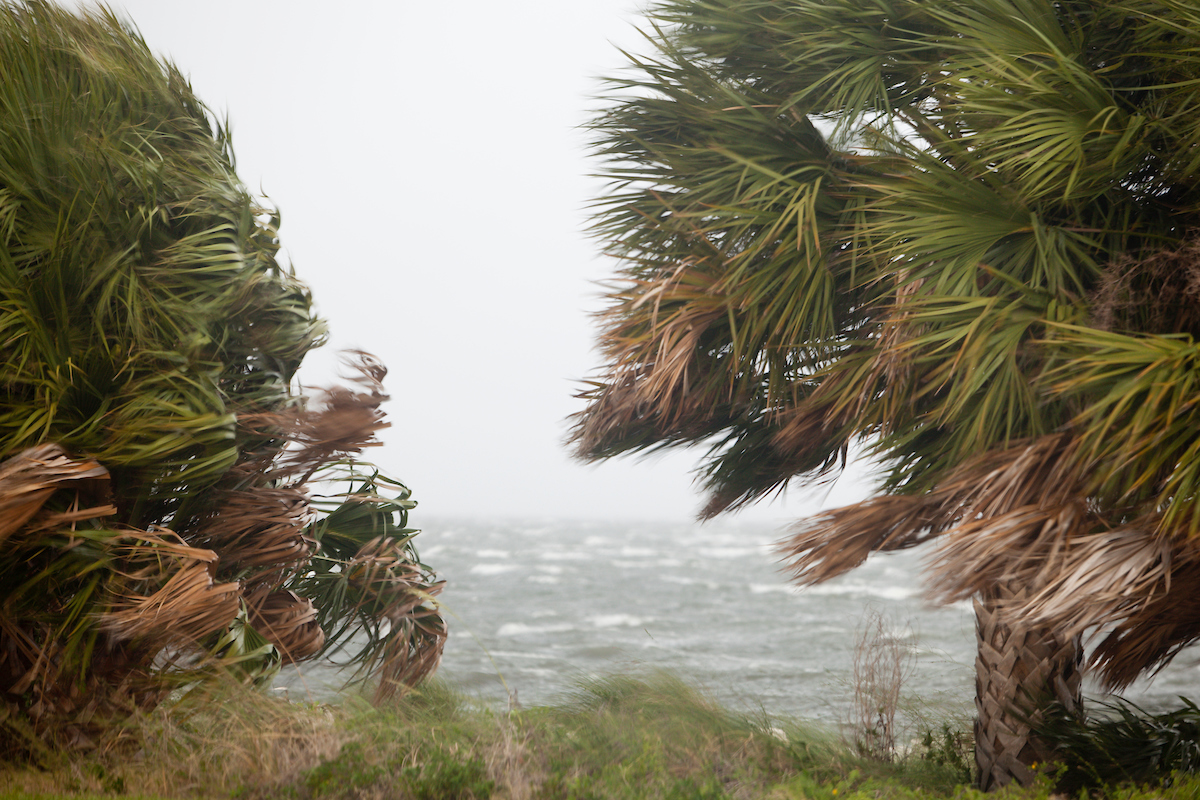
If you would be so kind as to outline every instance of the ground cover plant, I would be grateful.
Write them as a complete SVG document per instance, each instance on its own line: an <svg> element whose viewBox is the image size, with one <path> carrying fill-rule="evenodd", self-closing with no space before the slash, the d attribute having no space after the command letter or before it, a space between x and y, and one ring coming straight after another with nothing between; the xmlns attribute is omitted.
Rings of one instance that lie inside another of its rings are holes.
<svg viewBox="0 0 1200 800"><path fill-rule="evenodd" d="M1061 773L1059 783L1064 789L1075 790L1115 783L1170 782L1175 774L1200 772L1200 708L1185 698L1179 698L1183 706L1168 712L1150 713L1125 700L1097 703L1088 717L1060 708L1052 708L1039 723L1045 737L1055 745L1056 757Z"/></svg>

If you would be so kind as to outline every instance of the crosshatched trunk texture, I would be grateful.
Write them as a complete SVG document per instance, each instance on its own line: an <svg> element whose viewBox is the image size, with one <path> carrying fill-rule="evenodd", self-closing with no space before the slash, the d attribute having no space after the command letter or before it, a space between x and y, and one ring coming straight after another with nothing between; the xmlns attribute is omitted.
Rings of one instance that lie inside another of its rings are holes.
<svg viewBox="0 0 1200 800"><path fill-rule="evenodd" d="M976 661L976 761L980 789L991 790L1015 781L1021 785L1028 785L1036 775L1030 765L1051 761L1052 753L1030 733L1028 721L1036 718L1037 709L1055 701L1074 711L1081 704L1082 648L1079 637L1064 637L1051 630L1026 627L1001 618L1000 603L1021 598L1026 589L1000 585L975 601L978 654Z"/></svg>

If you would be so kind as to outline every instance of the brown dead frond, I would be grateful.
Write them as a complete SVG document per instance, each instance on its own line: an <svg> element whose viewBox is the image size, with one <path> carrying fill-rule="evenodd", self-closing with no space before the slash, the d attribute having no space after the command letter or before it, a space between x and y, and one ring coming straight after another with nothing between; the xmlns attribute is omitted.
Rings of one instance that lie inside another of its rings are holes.
<svg viewBox="0 0 1200 800"><path fill-rule="evenodd" d="M863 385L867 391L860 391L854 411L855 415L863 413L874 398L870 390L877 385L885 385L890 394L904 396L910 394L905 389L912 384L913 370L912 365L913 353L905 344L921 334L924 329L923 325L913 323L912 299L919 293L924 283L924 279L911 279L908 270L902 269L892 276L895 286L890 305L883 309L883 315L878 324L878 342L873 348L874 358L870 373Z"/></svg>
<svg viewBox="0 0 1200 800"><path fill-rule="evenodd" d="M366 448L379 446L378 432L390 426L380 406L389 399L381 384L387 370L373 355L362 351L349 351L345 362L352 369L351 386L336 386L319 391L314 401L294 405L282 411L264 412L248 411L239 415L238 425L244 434L261 442L260 448L247 451L243 461L230 474L242 478L232 485L241 488L248 481L261 485L270 485L281 481L293 486L304 484L320 469L333 463L354 457Z"/></svg>
<svg viewBox="0 0 1200 800"><path fill-rule="evenodd" d="M1146 333L1172 333L1187 332L1200 338L1200 231L1191 230L1181 238L1182 245L1147 254L1123 255L1108 265L1101 274L1099 285L1090 298L1091 324L1103 330L1120 331L1131 330Z"/></svg>
<svg viewBox="0 0 1200 800"><path fill-rule="evenodd" d="M1111 623L1134 614L1156 596L1175 589L1175 573L1196 559L1195 547L1187 542L1166 540L1153 533L1154 520L1143 520L1112 530L1071 535L1049 556L1036 592L1024 603L1020 613L1032 620L1062 629L1073 635L1093 627Z"/></svg>
<svg viewBox="0 0 1200 800"><path fill-rule="evenodd" d="M296 487L264 488L225 492L217 511L204 525L199 535L193 538L194 544L219 552L223 567L249 572L246 580L278 585L294 570L308 561L315 550L315 542L304 533L314 516L307 493Z"/></svg>
<svg viewBox="0 0 1200 800"><path fill-rule="evenodd" d="M292 464L296 474L301 474L306 481L315 470L332 462L358 454L365 448L379 446L378 432L390 426L379 406L388 399L381 382L387 370L365 353L358 353L359 359L355 366L359 373L354 380L359 390L341 385L325 390L317 408L308 415L294 440L299 449L284 458L284 464Z"/></svg>
<svg viewBox="0 0 1200 800"><path fill-rule="evenodd" d="M819 513L802 521L793 527L791 535L778 545L778 549L787 571L796 582L805 585L816 584L838 576L863 563L871 552L903 549L917 545L940 533L940 518L924 497L885 495L853 505Z"/></svg>
<svg viewBox="0 0 1200 800"><path fill-rule="evenodd" d="M779 414L781 427L772 439L772 445L780 451L795 453L803 452L822 440L830 430L836 430L838 420L833 418L829 406L813 399Z"/></svg>
<svg viewBox="0 0 1200 800"><path fill-rule="evenodd" d="M357 455L365 448L379 446L378 432L390 426L380 407L389 398L381 385L387 370L376 358L362 351L352 351L349 355L356 360L348 362L355 373L352 380L356 387L338 386L324 390L316 403L295 413L291 418L278 421L292 445L274 465L273 476L293 479L297 483L305 483L318 470L332 463Z"/></svg>
<svg viewBox="0 0 1200 800"><path fill-rule="evenodd" d="M690 309L671 318L671 324L658 333L654 343L630 343L601 384L602 388L585 394L590 403L586 412L578 415L573 438L582 457L605 449L609 440L628 426L651 420L655 430L666 432L703 424L721 404L731 399L725 387L705 387L709 371L697 351L698 343L710 323L719 316L719 312L697 314Z"/></svg>
<svg viewBox="0 0 1200 800"><path fill-rule="evenodd" d="M265 587L246 598L249 614L249 623L279 650L285 665L302 661L320 652L325 640L325 634L317 622L317 611L311 600L300 596L289 590L268 591Z"/></svg>
<svg viewBox="0 0 1200 800"><path fill-rule="evenodd" d="M850 422L850 415L847 409L838 403L841 392L849 382L845 374L840 372L824 377L808 397L799 400L794 404L775 413L780 427L772 438L772 446L780 451L798 456L819 446L821 442Z"/></svg>
<svg viewBox="0 0 1200 800"><path fill-rule="evenodd" d="M407 694L425 678L435 672L440 662L447 637L445 622L436 609L422 606L395 622L385 650L379 683L374 697L377 703L395 696ZM441 584L435 588L440 592Z"/></svg>
<svg viewBox="0 0 1200 800"><path fill-rule="evenodd" d="M1146 673L1153 674L1170 662L1179 652L1200 637L1200 606L1195 601L1200 592L1200 552L1194 543L1177 542L1171 556L1172 566L1169 573L1169 590L1161 590L1140 598L1131 598L1130 609L1099 643L1093 652L1091 665L1105 686L1113 690L1121 690Z"/></svg>
<svg viewBox="0 0 1200 800"><path fill-rule="evenodd" d="M190 547L164 535L130 532L120 553L126 566L120 582L113 587L109 610L100 615L99 626L116 642L135 641L153 651L169 647L189 647L215 631L227 628L240 610L241 588L237 583L216 584L213 580L209 567L218 559L214 552Z"/></svg>
<svg viewBox="0 0 1200 800"><path fill-rule="evenodd" d="M1054 507L1022 506L1000 514L974 516L955 525L944 538L929 566L932 600L945 603L966 599L999 583L1010 582L1036 593L1052 579L1069 541L1087 531L1096 522L1081 502L1070 502Z"/></svg>
<svg viewBox="0 0 1200 800"><path fill-rule="evenodd" d="M69 510L48 513L39 528L59 526L66 527L76 522L113 515L117 510L110 504L97 502L107 494L108 471L94 459L72 459L59 444L44 444L26 450L0 463L0 543L19 530L41 511L47 500L58 490L69 487L89 497L90 501L78 502Z"/></svg>
<svg viewBox="0 0 1200 800"><path fill-rule="evenodd" d="M617 443L635 436L631 431L644 431L644 435L636 437L653 440L660 428L651 408L644 405L638 388L636 375L629 373L620 375L612 374L592 383L592 387L575 396L588 402L587 409L574 415L569 441L577 457L584 459L599 457Z"/></svg>
<svg viewBox="0 0 1200 800"><path fill-rule="evenodd" d="M939 484L935 492L946 497L946 502L959 518L968 519L978 516L997 516L1025 506L1056 508L1079 496L1082 491L1082 480L1074 460L1078 443L1068 434L1053 434L1031 440L1016 442L1002 450L988 452L966 462L954 474L952 478Z"/></svg>
<svg viewBox="0 0 1200 800"><path fill-rule="evenodd" d="M444 582L429 583L425 575L408 557L403 540L387 537L379 537L364 545L347 566L348 581L360 594L360 606L379 609L377 615L391 627L380 662L380 683L375 697L380 700L409 690L437 668L448 633L434 598L444 589Z"/></svg>
<svg viewBox="0 0 1200 800"><path fill-rule="evenodd" d="M691 416L697 409L697 402L690 399L692 389L706 372L698 361L701 340L711 324L722 315L719 309L695 308L688 306L680 309L657 325L649 349L652 355L636 367L639 378L637 385L643 402L655 408L655 413L670 421L682 416Z"/></svg>
<svg viewBox="0 0 1200 800"><path fill-rule="evenodd" d="M581 459L597 458L612 450L616 443L638 437L629 431L649 431L648 438L678 438L701 434L711 428L711 419L739 397L739 388L711 365L715 355L706 351L703 344L712 324L728 315L715 278L695 260L682 262L671 273L654 279L632 280L609 295L615 305L599 315L602 327L598 345L610 365L602 377L578 397L588 400L588 408L576 416L570 439Z"/></svg>
<svg viewBox="0 0 1200 800"><path fill-rule="evenodd" d="M699 441L732 422L737 413L736 398L725 391L715 391L702 402L695 402L701 391L689 398L683 396L667 416L663 416L664 406L646 402L645 394L638 375L627 373L588 383L592 387L577 394L576 398L588 401L588 409L571 416L573 424L567 439L575 457L586 461L605 457L623 451L666 441ZM674 402L669 398L660 398L667 406Z"/></svg>
<svg viewBox="0 0 1200 800"><path fill-rule="evenodd" d="M787 568L798 582L808 584L830 579L862 563L871 552L912 547L947 532L956 545L934 571L946 575L946 597L969 596L975 589L960 581L986 581L1016 566L1021 551L1004 548L1048 536L1085 512L1078 500L1078 485L1070 460L1074 442L1067 436L1055 435L1024 442L974 458L957 471L952 479L921 495L885 495L843 508L822 512L798 523L792 535L779 546Z"/></svg>
<svg viewBox="0 0 1200 800"><path fill-rule="evenodd" d="M1052 581L1071 542L1096 529L1101 523L1089 506L1075 460L1077 442L1067 434L1053 434L1024 442L971 459L925 497L945 536L929 567L933 587L932 598L941 603L965 599L1000 583L1016 582L1035 594Z"/></svg>

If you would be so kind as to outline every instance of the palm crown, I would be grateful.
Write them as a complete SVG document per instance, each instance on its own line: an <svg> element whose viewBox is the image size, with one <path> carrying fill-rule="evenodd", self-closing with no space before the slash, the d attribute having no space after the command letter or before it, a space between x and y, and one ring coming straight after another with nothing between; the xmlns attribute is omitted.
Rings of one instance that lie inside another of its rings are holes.
<svg viewBox="0 0 1200 800"><path fill-rule="evenodd" d="M1200 6L1185 0L673 0L654 6L656 56L634 59L634 71L612 82L614 99L593 124L611 189L596 205L596 233L623 265L600 323L605 369L583 394L588 403L572 432L580 455L590 458L675 445L707 445L705 518L758 499L797 479L813 480L836 472L852 444L863 441L885 468L881 496L801 522L785 546L797 580L821 581L857 565L872 551L907 547L944 534L931 583L941 599L960 599L1007 581L1029 588L1006 613L1069 634L1105 627L1093 664L1116 687L1166 662L1200 634L1193 593L1200 575L1200 438L1197 421L1200 314L1200 191Z"/></svg>

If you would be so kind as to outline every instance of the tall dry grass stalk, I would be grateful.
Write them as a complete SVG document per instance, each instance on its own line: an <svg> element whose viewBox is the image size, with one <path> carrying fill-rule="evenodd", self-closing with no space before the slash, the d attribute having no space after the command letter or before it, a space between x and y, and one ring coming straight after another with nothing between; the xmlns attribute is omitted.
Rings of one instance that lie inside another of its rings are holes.
<svg viewBox="0 0 1200 800"><path fill-rule="evenodd" d="M862 754L882 761L892 761L896 754L896 718L904 685L915 669L915 656L895 633L895 626L888 616L876 609L869 609L860 624L856 638L852 674L854 698L849 721L854 746Z"/></svg>

